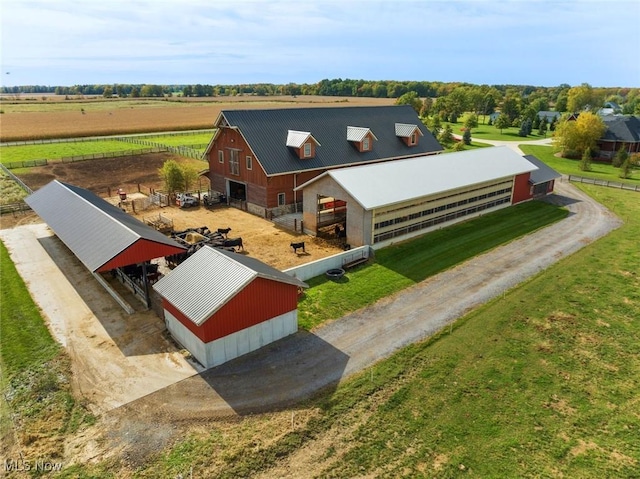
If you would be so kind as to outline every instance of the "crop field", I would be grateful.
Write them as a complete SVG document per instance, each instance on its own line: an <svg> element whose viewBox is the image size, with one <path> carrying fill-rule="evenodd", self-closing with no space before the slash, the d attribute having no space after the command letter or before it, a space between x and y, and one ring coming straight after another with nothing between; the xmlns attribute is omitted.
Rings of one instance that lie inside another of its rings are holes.
<svg viewBox="0 0 640 479"><path fill-rule="evenodd" d="M208 144L212 138L215 130L207 130L198 134L171 135L153 136L144 137L146 140L164 145L177 147L180 146L193 148L202 145ZM204 147L199 149L204 151Z"/></svg>
<svg viewBox="0 0 640 479"><path fill-rule="evenodd" d="M54 101L34 101L2 99L0 106L2 112L2 128L0 138L2 142L25 140L110 135L116 134L203 129L211 128L220 112L225 109L245 109L390 105L394 103L394 99L357 98L302 96L264 97L242 96L240 97L216 97L205 100L194 101L162 100L122 100L118 99Z"/></svg>

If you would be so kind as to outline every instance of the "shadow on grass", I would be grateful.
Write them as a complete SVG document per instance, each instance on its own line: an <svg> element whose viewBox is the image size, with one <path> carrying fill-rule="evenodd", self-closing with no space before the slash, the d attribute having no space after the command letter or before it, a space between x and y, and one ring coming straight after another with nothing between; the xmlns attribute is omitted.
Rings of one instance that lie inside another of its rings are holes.
<svg viewBox="0 0 640 479"><path fill-rule="evenodd" d="M566 203L553 204L549 202L532 201L494 212L462 223L437 230L416 239L408 241L380 250L376 255L376 263L409 279L416 283L485 252L549 225L567 216L567 212L563 207Z"/></svg>

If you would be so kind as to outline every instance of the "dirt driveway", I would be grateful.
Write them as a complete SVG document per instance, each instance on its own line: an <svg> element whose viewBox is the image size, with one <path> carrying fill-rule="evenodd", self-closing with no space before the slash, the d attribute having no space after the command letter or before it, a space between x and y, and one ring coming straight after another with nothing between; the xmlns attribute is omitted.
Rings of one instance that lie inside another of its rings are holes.
<svg viewBox="0 0 640 479"><path fill-rule="evenodd" d="M123 405L197 373L197 366L188 362L180 351L164 333L164 324L153 311L139 312L133 315L126 314L96 281L91 274L50 231L44 223L0 230L0 237L6 246L17 269L27 285L32 296L43 312L54 335L72 357L74 389L85 398L94 413L100 413Z"/></svg>

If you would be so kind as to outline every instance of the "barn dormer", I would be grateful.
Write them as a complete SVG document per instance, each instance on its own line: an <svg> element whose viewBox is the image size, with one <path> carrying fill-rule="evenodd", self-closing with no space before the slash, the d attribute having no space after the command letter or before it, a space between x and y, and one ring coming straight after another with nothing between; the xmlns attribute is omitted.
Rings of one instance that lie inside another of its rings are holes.
<svg viewBox="0 0 640 479"><path fill-rule="evenodd" d="M357 148L359 152L364 152L373 150L373 141L378 139L369 128L359 127L347 126L347 140L353 144Z"/></svg>
<svg viewBox="0 0 640 479"><path fill-rule="evenodd" d="M395 130L396 136L400 138L407 146L414 146L418 144L419 137L424 135L423 134L416 124L411 124L395 123Z"/></svg>
<svg viewBox="0 0 640 479"><path fill-rule="evenodd" d="M295 149L300 159L315 158L315 150L317 146L320 146L319 142L312 136L310 132L305 132L292 130L288 130L286 146Z"/></svg>

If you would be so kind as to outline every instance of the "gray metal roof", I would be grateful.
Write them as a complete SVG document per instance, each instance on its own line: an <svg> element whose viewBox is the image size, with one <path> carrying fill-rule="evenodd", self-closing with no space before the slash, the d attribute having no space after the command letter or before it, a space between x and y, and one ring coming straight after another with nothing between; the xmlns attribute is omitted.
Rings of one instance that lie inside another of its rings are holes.
<svg viewBox="0 0 640 479"><path fill-rule="evenodd" d="M205 246L199 250L176 268L153 285L154 289L193 322L199 326L203 323L242 290L245 286L258 277L306 288L307 284L254 258Z"/></svg>
<svg viewBox="0 0 640 479"><path fill-rule="evenodd" d="M396 136L408 138L416 131L418 125L412 124L395 123L395 128ZM417 133L422 135L422 133L419 129Z"/></svg>
<svg viewBox="0 0 640 479"><path fill-rule="evenodd" d="M347 134L346 139L349 141L361 142L367 135L367 134L371 133L372 137L377 140L377 137L371 132L370 128L361 127L347 126Z"/></svg>
<svg viewBox="0 0 640 479"><path fill-rule="evenodd" d="M185 249L174 241L89 191L82 188L54 180L38 190L25 199L28 205L42 218L61 240L80 260L89 270L95 271L139 240L143 239L175 248L169 254ZM144 258L141 262L153 258Z"/></svg>
<svg viewBox="0 0 640 479"><path fill-rule="evenodd" d="M310 132L303 132L299 131L289 130L287 135L286 146L288 147L301 148L310 136L313 138Z"/></svg>
<svg viewBox="0 0 640 479"><path fill-rule="evenodd" d="M602 118L607 127L607 129L602 140L633 143L640 142L640 119L634 116L607 116Z"/></svg>
<svg viewBox="0 0 640 479"><path fill-rule="evenodd" d="M226 110L221 113L218 124L226 124L238 128L254 153L257 160L261 165L268 176L300 171L324 169L356 164L361 164L383 160L423 155L443 151L442 147L420 121L414 109L408 105L364 107L299 108L264 110ZM289 130L309 132L320 145L316 148L314 158L300 159L294 151L286 147ZM344 137L348 127L353 125L369 129L376 134L377 140L370 151L360 152ZM416 146L408 146L396 134L396 123L416 125L423 136ZM211 141L209 148L214 145Z"/></svg>
<svg viewBox="0 0 640 479"><path fill-rule="evenodd" d="M561 177L561 174L556 171L544 163L544 162L533 155L525 155L524 157L530 162L535 165L539 169L532 172L530 178L530 183L534 184L538 184L545 183L550 181Z"/></svg>
<svg viewBox="0 0 640 479"><path fill-rule="evenodd" d="M506 146L499 146L428 156L375 164L330 170L300 186L296 190L302 190L308 185L326 176L330 177L335 181L364 208L369 210L427 196L438 194L452 190L537 170L536 166Z"/></svg>

